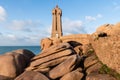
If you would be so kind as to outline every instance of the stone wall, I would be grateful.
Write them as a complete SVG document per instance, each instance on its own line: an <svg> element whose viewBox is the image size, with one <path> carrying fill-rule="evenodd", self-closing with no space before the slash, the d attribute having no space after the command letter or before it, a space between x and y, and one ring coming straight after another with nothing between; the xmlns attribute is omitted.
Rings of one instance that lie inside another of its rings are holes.
<svg viewBox="0 0 120 80"><path fill-rule="evenodd" d="M72 35L64 36L60 38L63 42L75 41L79 43L85 44L89 44L89 39L90 35L88 34L74 34Z"/></svg>

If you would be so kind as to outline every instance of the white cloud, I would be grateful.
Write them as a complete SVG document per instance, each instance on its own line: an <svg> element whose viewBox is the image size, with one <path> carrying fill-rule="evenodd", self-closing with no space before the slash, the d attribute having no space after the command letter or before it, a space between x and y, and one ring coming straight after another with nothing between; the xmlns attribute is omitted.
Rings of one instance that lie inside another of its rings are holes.
<svg viewBox="0 0 120 80"><path fill-rule="evenodd" d="M42 39L41 35L37 34L37 35L30 34L32 35L19 35L18 37L18 34L9 33L5 33L1 36L0 41L0 46L9 46L7 45L11 46L15 46L18 45L22 46L27 45L39 45L40 41L41 37Z"/></svg>
<svg viewBox="0 0 120 80"><path fill-rule="evenodd" d="M96 18L102 18L103 16L104 15L98 14L97 14Z"/></svg>
<svg viewBox="0 0 120 80"><path fill-rule="evenodd" d="M13 40L17 40L17 37L16 36L12 34L8 34L7 36L6 34L6 38Z"/></svg>
<svg viewBox="0 0 120 80"><path fill-rule="evenodd" d="M113 6L114 10L120 10L120 2L113 2Z"/></svg>
<svg viewBox="0 0 120 80"><path fill-rule="evenodd" d="M3 41L5 40L9 40L7 41L12 40L17 40L17 37L20 37L15 35L16 34L10 33L3 33L1 37L1 39L5 39ZM2 42L2 41L1 41L1 42Z"/></svg>
<svg viewBox="0 0 120 80"><path fill-rule="evenodd" d="M72 20L68 18L63 18L62 25L63 34L65 35L74 34L81 33L85 33L83 26L83 22L80 20ZM47 30L47 32L48 34L46 35L51 35L52 25L50 25Z"/></svg>
<svg viewBox="0 0 120 80"><path fill-rule="evenodd" d="M41 25L40 21L36 21L28 20L15 20L11 21L7 26L9 29L16 31L23 31L30 32L35 29L38 29L40 27L37 27Z"/></svg>
<svg viewBox="0 0 120 80"><path fill-rule="evenodd" d="M5 9L1 6L0 7L0 22L3 21L7 20L6 19L6 13Z"/></svg>
<svg viewBox="0 0 120 80"><path fill-rule="evenodd" d="M92 22L90 21L96 21L98 19L103 17L103 15L102 14L98 14L95 16L85 16L85 20L88 21Z"/></svg>
<svg viewBox="0 0 120 80"><path fill-rule="evenodd" d="M85 19L88 21L95 21L96 19L96 17L89 16L85 16Z"/></svg>
<svg viewBox="0 0 120 80"><path fill-rule="evenodd" d="M90 28L94 28L92 27L88 27L91 25L91 23L90 22L94 20L95 21L98 19L102 18L104 16L102 14L98 14L94 17L90 16L92 17L88 16L86 21L78 20L72 20L68 18L63 18L62 25L63 34L65 35L74 34L88 33L89 33L94 30ZM51 30L52 26L49 26L47 30L50 36L51 33ZM88 26L88 25L89 25L89 26Z"/></svg>
<svg viewBox="0 0 120 80"><path fill-rule="evenodd" d="M40 21L24 20L14 20L10 22L9 23L6 27L6 28L11 31L8 31L12 33L2 33L2 37L0 39L0 45L39 45L40 41L40 39L44 38L49 36L49 38L51 34L51 30L52 26L50 25L51 26L46 26L41 23ZM73 34L86 33L86 29L84 28L86 28L85 24L86 26L86 23L80 20L72 20L68 18L63 18L62 25L63 30L63 34L66 35ZM103 17L101 16L103 15L99 14L94 17L97 19ZM31 33L25 33L26 31L29 32Z"/></svg>
<svg viewBox="0 0 120 80"><path fill-rule="evenodd" d="M14 20L10 22L5 26L7 30L7 32L3 32L0 39L0 45L39 45L41 39L46 37L50 36L50 35L47 30L47 27L41 23L41 22L37 20L38 21L26 20Z"/></svg>
<svg viewBox="0 0 120 80"><path fill-rule="evenodd" d="M65 35L72 34L80 33L84 33L83 26L83 22L80 20L71 20L67 18L65 19L63 19L63 28L62 26L63 30L63 31Z"/></svg>

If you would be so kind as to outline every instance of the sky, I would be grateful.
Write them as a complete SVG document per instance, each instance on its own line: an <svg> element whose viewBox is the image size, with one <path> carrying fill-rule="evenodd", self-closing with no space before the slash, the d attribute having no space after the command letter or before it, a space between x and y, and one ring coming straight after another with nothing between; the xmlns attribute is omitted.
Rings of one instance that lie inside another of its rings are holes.
<svg viewBox="0 0 120 80"><path fill-rule="evenodd" d="M44 38L49 37L51 36L52 18L52 10L57 4L62 10L62 23L63 33L64 35L75 34L91 34L100 26L104 24L115 24L119 22L120 22L120 0L0 0L0 46L29 46L38 45L40 44L40 40Z"/></svg>

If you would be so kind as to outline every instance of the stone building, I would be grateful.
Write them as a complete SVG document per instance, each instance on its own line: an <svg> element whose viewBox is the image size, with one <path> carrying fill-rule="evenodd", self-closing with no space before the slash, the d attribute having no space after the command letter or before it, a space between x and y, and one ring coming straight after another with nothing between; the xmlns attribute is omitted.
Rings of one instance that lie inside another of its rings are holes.
<svg viewBox="0 0 120 80"><path fill-rule="evenodd" d="M51 38L59 38L63 35L62 30L62 22L61 21L62 11L57 5L52 11L53 18L52 25L52 29Z"/></svg>

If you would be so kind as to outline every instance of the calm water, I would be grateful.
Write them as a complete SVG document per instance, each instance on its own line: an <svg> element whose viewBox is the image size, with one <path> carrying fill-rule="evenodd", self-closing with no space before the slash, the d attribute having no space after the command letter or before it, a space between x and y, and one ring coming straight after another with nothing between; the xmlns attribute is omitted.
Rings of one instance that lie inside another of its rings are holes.
<svg viewBox="0 0 120 80"><path fill-rule="evenodd" d="M5 54L3 53L9 52L13 50L22 49L26 49L31 51L35 54L36 54L40 53L41 49L40 51L40 46L0 46L0 54Z"/></svg>

